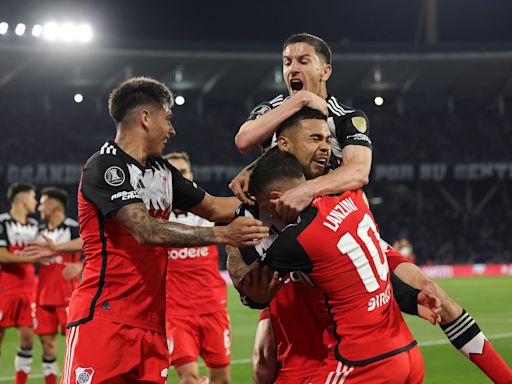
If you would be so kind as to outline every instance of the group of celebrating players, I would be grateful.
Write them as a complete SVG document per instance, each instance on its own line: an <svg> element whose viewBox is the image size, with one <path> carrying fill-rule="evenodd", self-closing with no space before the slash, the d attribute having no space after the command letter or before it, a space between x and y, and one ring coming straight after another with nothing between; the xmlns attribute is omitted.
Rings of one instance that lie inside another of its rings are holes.
<svg viewBox="0 0 512 384"><path fill-rule="evenodd" d="M217 253L214 245L227 244L229 273L245 304L261 310L253 353L253 378L255 383L423 383L424 371L422 356L400 312L415 314L441 327L452 344L473 362L495 383L512 383L512 371L493 348L469 313L422 273L420 269L383 241L361 188L368 183L372 154L368 119L363 111L348 107L327 92L327 82L332 72L330 47L320 38L303 32L289 37L283 45L283 77L290 95L280 95L255 107L235 137L235 144L241 152L260 147L264 154L229 184L236 197L216 197L205 192L193 182L188 157L181 152L162 157L167 140L176 134L171 122L173 95L163 83L144 77L128 79L111 92L108 109L116 125L116 138L108 141L85 163L78 191L80 238L59 245L47 237L41 245L32 244L25 252L16 247L33 241L39 230L26 216L35 210L35 191L31 189L16 193L0 239L0 293L0 329L15 326L21 331L20 348L16 359L17 383L23 383L30 369L31 347L23 335L30 334L30 304L34 288L20 279L33 274L28 264L40 259L40 286L44 287L43 272L50 256L65 250L83 250L82 280L62 307L67 308L66 352L61 383L70 384L145 382L165 383L169 364L175 367L182 383L229 383L230 330L226 307L226 288L216 269ZM208 378L199 378L197 356L202 356L208 368ZM23 194L24 217L14 206ZM13 241L12 227L25 236ZM52 231L59 226L42 216ZM28 314L16 320L15 309ZM17 285L7 283L16 277Z"/></svg>

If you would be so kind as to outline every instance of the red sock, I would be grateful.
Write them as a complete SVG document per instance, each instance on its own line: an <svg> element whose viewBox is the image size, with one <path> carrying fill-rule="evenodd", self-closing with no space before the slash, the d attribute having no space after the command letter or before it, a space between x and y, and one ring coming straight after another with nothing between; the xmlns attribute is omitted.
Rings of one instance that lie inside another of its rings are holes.
<svg viewBox="0 0 512 384"><path fill-rule="evenodd" d="M15 375L15 379L14 384L26 384L28 377L28 373L27 373L23 371L17 371Z"/></svg>
<svg viewBox="0 0 512 384"><path fill-rule="evenodd" d="M492 346L481 331L474 319L464 310L459 317L451 323L441 326L446 335L455 347L459 350L484 372L495 384L512 384L512 371L501 357Z"/></svg>
<svg viewBox="0 0 512 384"><path fill-rule="evenodd" d="M56 375L52 374L49 375L45 376L44 377L44 383L47 384L56 384Z"/></svg>

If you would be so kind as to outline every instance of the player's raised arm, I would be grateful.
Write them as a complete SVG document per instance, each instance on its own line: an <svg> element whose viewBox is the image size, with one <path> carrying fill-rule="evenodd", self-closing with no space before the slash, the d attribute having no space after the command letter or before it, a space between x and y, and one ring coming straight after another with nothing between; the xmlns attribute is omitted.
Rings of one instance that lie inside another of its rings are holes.
<svg viewBox="0 0 512 384"><path fill-rule="evenodd" d="M263 103L254 108L249 116L247 121L243 123L235 137L235 144L241 153L245 153L262 145L265 141L269 140L283 121L297 112L305 106L309 106L313 108L318 109L327 115L327 106L325 100L311 92L303 90L296 93L287 99L281 104L275 108L268 102Z"/></svg>

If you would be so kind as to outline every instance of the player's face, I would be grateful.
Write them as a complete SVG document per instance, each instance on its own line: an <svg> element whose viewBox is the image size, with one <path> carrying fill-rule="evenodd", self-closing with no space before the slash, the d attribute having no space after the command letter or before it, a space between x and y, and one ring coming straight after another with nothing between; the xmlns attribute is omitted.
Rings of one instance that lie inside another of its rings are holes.
<svg viewBox="0 0 512 384"><path fill-rule="evenodd" d="M172 165L181 173L183 177L191 181L193 181L193 175L191 171L191 168L189 164L186 160L182 159L170 159L169 162Z"/></svg>
<svg viewBox="0 0 512 384"><path fill-rule="evenodd" d="M278 140L279 149L289 152L295 156L303 166L305 175L309 179L325 174L331 152L330 142L331 136L326 120L312 119L310 120L301 120L301 128L291 129L285 132Z"/></svg>
<svg viewBox="0 0 512 384"><path fill-rule="evenodd" d="M159 108L151 108L149 112L149 116L147 144L147 151L149 156L161 156L168 139L176 134L175 130L171 123L172 112L168 106L166 106Z"/></svg>
<svg viewBox="0 0 512 384"><path fill-rule="evenodd" d="M330 74L330 65L324 63L316 53L314 47L306 43L295 43L287 46L283 52L283 78L288 89L290 96L302 90L306 90L321 96L322 92L322 85L328 78Z"/></svg>
<svg viewBox="0 0 512 384"><path fill-rule="evenodd" d="M36 192L32 190L33 191L22 192L19 194L19 198L28 214L32 214L36 212L37 203L36 196Z"/></svg>
<svg viewBox="0 0 512 384"><path fill-rule="evenodd" d="M48 222L48 221L53 213L58 209L58 204L56 200L50 198L46 195L42 195L40 199L38 209L40 216L43 221Z"/></svg>

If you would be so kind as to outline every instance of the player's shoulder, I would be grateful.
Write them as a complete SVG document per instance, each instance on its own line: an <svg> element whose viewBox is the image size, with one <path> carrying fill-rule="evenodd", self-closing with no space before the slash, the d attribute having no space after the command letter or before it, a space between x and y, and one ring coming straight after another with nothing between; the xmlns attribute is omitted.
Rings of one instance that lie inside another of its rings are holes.
<svg viewBox="0 0 512 384"><path fill-rule="evenodd" d="M111 141L107 141L101 146L99 150L92 155L86 162L85 169L87 169L111 163L120 166L124 161L120 155L121 153L120 149L115 146Z"/></svg>
<svg viewBox="0 0 512 384"><path fill-rule="evenodd" d="M342 103L333 95L329 95L327 99L327 105L330 112L333 116L350 118L358 116L368 118L363 110L352 107Z"/></svg>
<svg viewBox="0 0 512 384"><path fill-rule="evenodd" d="M64 220L63 224L66 226L71 227L79 227L79 223L75 220L71 218L67 217Z"/></svg>
<svg viewBox="0 0 512 384"><path fill-rule="evenodd" d="M253 108L251 112L250 111L250 116L260 116L281 105L288 97L283 94L280 94L275 97L269 100L266 100L261 102Z"/></svg>
<svg viewBox="0 0 512 384"><path fill-rule="evenodd" d="M0 222L3 222L11 220L12 218L10 214L11 213L6 212L5 213L1 213L0 216Z"/></svg>
<svg viewBox="0 0 512 384"><path fill-rule="evenodd" d="M236 210L235 215L238 217L247 217L257 219L259 219L260 215L259 207L255 204L256 205L250 205L243 203L241 203Z"/></svg>

